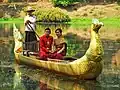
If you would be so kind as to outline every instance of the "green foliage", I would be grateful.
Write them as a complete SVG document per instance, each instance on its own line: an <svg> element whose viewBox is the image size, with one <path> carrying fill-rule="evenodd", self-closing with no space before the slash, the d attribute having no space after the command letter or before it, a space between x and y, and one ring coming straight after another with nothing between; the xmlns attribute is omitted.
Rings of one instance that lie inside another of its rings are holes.
<svg viewBox="0 0 120 90"><path fill-rule="evenodd" d="M51 0L54 5L57 6L67 6L75 2L85 1L83 0Z"/></svg>
<svg viewBox="0 0 120 90"><path fill-rule="evenodd" d="M115 1L111 0L106 0L103 2L112 3Z"/></svg>
<svg viewBox="0 0 120 90"><path fill-rule="evenodd" d="M120 4L120 0L103 0L105 1L97 0L51 0L54 5L57 6L67 6L72 4L76 2L90 3L92 3L97 2L95 3L100 2L112 3L117 2L119 4Z"/></svg>
<svg viewBox="0 0 120 90"><path fill-rule="evenodd" d="M120 6L120 0L117 0L117 2Z"/></svg>
<svg viewBox="0 0 120 90"><path fill-rule="evenodd" d="M52 9L37 9L35 12L36 17L37 16L38 21L43 22L66 22L70 21L70 20L69 16L63 13L60 9L56 8Z"/></svg>

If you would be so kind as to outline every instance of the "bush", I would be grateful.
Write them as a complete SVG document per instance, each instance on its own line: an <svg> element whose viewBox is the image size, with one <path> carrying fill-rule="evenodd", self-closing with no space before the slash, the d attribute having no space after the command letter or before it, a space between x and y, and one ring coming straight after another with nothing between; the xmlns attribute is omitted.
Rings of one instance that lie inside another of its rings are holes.
<svg viewBox="0 0 120 90"><path fill-rule="evenodd" d="M117 3L120 4L120 0L117 0Z"/></svg>
<svg viewBox="0 0 120 90"><path fill-rule="evenodd" d="M57 6L67 6L75 2L85 1L83 0L51 0L54 5Z"/></svg>
<svg viewBox="0 0 120 90"><path fill-rule="evenodd" d="M37 9L35 12L36 17L37 15L37 20L41 22L66 22L70 21L70 20L69 16L63 13L60 9L56 8L52 9Z"/></svg>

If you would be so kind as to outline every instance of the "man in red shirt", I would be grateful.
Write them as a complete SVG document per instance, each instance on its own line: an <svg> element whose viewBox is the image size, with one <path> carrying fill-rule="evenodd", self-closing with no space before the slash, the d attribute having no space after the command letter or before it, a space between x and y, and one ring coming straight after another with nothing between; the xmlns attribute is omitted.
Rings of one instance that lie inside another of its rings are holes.
<svg viewBox="0 0 120 90"><path fill-rule="evenodd" d="M51 53L52 51L51 52L53 42L53 38L54 37L50 36L51 32L50 28L46 28L45 30L45 34L44 35L40 37L40 49L39 53L40 59L47 60L47 59Z"/></svg>

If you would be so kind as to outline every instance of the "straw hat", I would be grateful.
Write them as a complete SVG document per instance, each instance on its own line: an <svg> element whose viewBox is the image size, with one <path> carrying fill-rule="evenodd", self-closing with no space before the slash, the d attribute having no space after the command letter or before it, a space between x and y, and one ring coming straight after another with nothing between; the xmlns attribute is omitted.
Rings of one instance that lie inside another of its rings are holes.
<svg viewBox="0 0 120 90"><path fill-rule="evenodd" d="M26 11L27 12L34 12L35 10L31 7L29 6Z"/></svg>

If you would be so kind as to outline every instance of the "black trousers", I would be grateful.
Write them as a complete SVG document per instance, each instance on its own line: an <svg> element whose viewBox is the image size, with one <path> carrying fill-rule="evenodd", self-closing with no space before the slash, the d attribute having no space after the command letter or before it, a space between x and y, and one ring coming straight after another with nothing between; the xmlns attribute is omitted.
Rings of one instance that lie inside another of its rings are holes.
<svg viewBox="0 0 120 90"><path fill-rule="evenodd" d="M37 41L37 39L35 33L36 32L29 31L25 31L25 42Z"/></svg>
<svg viewBox="0 0 120 90"><path fill-rule="evenodd" d="M22 49L31 51L33 52L36 52L37 50L37 39L35 33L36 32L29 31L25 31L25 41L23 45L25 46L23 46L24 48Z"/></svg>

